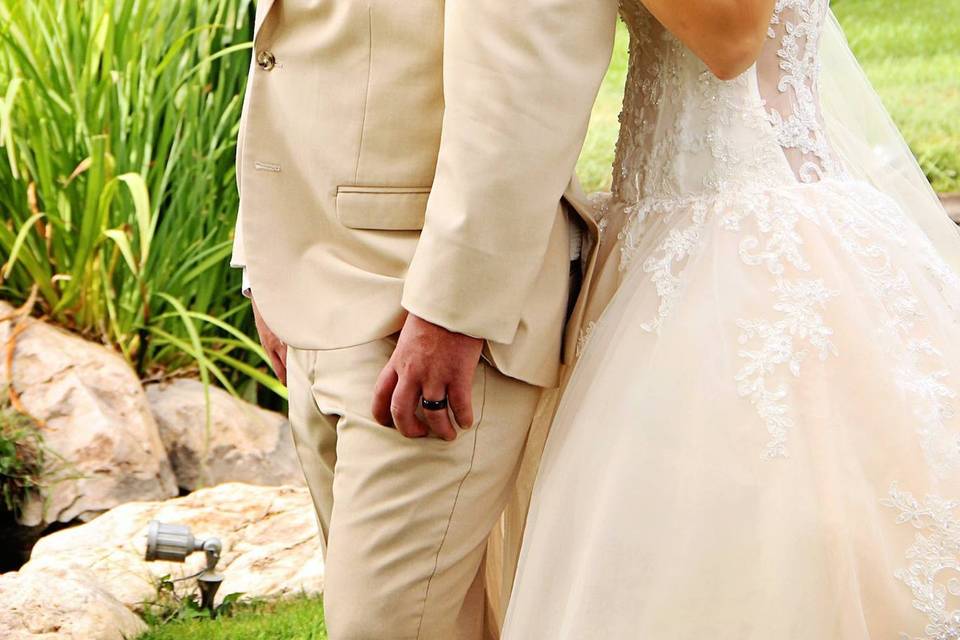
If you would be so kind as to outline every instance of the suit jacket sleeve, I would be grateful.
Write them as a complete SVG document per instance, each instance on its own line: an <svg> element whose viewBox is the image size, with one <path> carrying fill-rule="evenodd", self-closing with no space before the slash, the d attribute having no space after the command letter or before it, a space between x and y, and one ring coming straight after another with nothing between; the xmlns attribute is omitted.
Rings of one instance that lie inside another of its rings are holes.
<svg viewBox="0 0 960 640"><path fill-rule="evenodd" d="M562 195L571 177L586 134L591 109L611 55L617 12L616 0L446 0L443 62L445 108L437 170L427 207L424 228L406 279L402 304L409 312L453 331L502 343L513 342L523 306L540 270Z"/></svg>

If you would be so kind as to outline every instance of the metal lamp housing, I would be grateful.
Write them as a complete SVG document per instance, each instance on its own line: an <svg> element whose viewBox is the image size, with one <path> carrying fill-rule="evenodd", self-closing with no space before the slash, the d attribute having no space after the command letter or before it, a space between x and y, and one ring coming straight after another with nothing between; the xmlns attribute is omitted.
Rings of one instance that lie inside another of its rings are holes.
<svg viewBox="0 0 960 640"><path fill-rule="evenodd" d="M166 524L153 519L149 524L147 535L146 561L165 560L183 563L188 555L202 549L202 544L197 542L187 526L174 524Z"/></svg>
<svg viewBox="0 0 960 640"><path fill-rule="evenodd" d="M193 536L188 527L183 525L162 523L153 519L148 526L145 560L150 561L162 560L183 563L190 554L196 551L204 551L206 566L200 573L188 577L196 577L201 596L201 607L211 610L211 615L216 615L214 604L215 595L224 579L223 575L215 572L222 550L222 542L214 537L199 541ZM177 578L181 580L188 578Z"/></svg>

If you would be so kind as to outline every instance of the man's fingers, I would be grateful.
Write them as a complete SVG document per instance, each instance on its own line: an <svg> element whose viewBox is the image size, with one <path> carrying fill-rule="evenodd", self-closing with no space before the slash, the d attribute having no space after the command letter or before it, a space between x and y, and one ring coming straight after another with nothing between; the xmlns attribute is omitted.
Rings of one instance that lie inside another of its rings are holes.
<svg viewBox="0 0 960 640"><path fill-rule="evenodd" d="M270 352L271 357L276 375L282 384L286 385L287 376L286 363L286 346L282 344L275 350Z"/></svg>
<svg viewBox="0 0 960 640"><path fill-rule="evenodd" d="M412 381L410 377L401 377L394 390L390 406L390 410L393 421L397 428L404 436L414 438L427 436L428 428L415 416L415 410L420 398L420 385Z"/></svg>
<svg viewBox="0 0 960 640"><path fill-rule="evenodd" d="M382 370L378 378L375 386L372 407L372 414L375 420L380 424L387 427L395 427L391 412L391 403L395 388L397 386L398 376L392 365L389 362Z"/></svg>
<svg viewBox="0 0 960 640"><path fill-rule="evenodd" d="M472 405L472 387L470 382L458 382L450 385L447 390L449 403L455 419L458 425L462 428L466 429L473 426L474 417Z"/></svg>
<svg viewBox="0 0 960 640"><path fill-rule="evenodd" d="M283 384L287 384L287 368L286 355L281 352L285 350L281 342L280 347L271 346L267 351L267 353L270 357L270 364L273 365L273 372Z"/></svg>
<svg viewBox="0 0 960 640"><path fill-rule="evenodd" d="M439 410L432 410L422 409L422 413L427 424L432 432L444 440L451 441L456 439L456 432L450 421L447 409L446 408ZM427 400L431 400L440 401L446 398L446 390L444 384L430 383L424 383L422 391L422 397Z"/></svg>

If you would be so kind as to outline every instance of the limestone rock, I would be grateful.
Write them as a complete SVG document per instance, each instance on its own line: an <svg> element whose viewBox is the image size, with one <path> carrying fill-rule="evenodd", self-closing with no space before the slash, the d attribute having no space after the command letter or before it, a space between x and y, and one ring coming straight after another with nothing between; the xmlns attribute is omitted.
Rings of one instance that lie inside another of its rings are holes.
<svg viewBox="0 0 960 640"><path fill-rule="evenodd" d="M23 571L0 574L0 638L7 640L122 640L136 637L146 630L146 626L140 618L95 582L91 572L76 568L49 567L42 572Z"/></svg>
<svg viewBox="0 0 960 640"><path fill-rule="evenodd" d="M230 482L239 482L270 486L304 484L303 476L297 459L289 424L283 416L243 401L216 387L209 387L210 421L208 430L204 388L200 380L178 379L172 382L146 385L146 393L180 488L189 490Z"/></svg>
<svg viewBox="0 0 960 640"><path fill-rule="evenodd" d="M54 567L72 567L90 572L97 583L130 608L137 610L156 595L156 580L165 574L175 578L196 573L204 567L203 553L194 553L182 564L160 561L144 562L146 532L150 520L187 525L198 539L213 536L220 538L224 550L217 571L226 577L218 593L218 600L231 593L242 592L249 596L279 596L298 593L316 594L322 591L324 568L313 504L307 489L300 487L268 487L230 483L197 491L184 497L158 502L129 503L115 508L88 523L53 533L39 540L28 563L20 572L44 572Z"/></svg>
<svg viewBox="0 0 960 640"><path fill-rule="evenodd" d="M0 366L0 388L12 383L26 409L44 423L43 434L46 445L62 459L49 461L57 468L57 482L50 486L46 509L40 500L30 500L25 506L20 522L28 526L76 519L87 520L110 508L130 501L160 499L176 495L177 489L173 473L147 400L136 374L122 357L110 349L34 319L23 319L26 329L13 337L11 320L0 322L0 346L14 340L14 355L11 380L6 366ZM8 317L14 309L0 301L0 318Z"/></svg>

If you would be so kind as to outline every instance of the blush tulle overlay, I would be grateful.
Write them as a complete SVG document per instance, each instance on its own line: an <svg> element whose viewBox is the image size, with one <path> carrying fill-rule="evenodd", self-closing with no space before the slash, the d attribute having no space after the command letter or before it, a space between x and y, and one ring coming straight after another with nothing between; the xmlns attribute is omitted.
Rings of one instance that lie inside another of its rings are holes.
<svg viewBox="0 0 960 640"><path fill-rule="evenodd" d="M948 251L958 238L934 240L905 203L864 178L831 143L819 106L818 58L821 30L830 16L825 0L778 0L767 47L756 66L738 79L722 83L634 1L622 5L631 36L631 60L612 193L600 206L612 222L606 230L616 247L609 264L619 283L610 303L583 331L582 353L556 412L537 477L504 630L506 640L621 639L960 639L960 281Z"/></svg>

